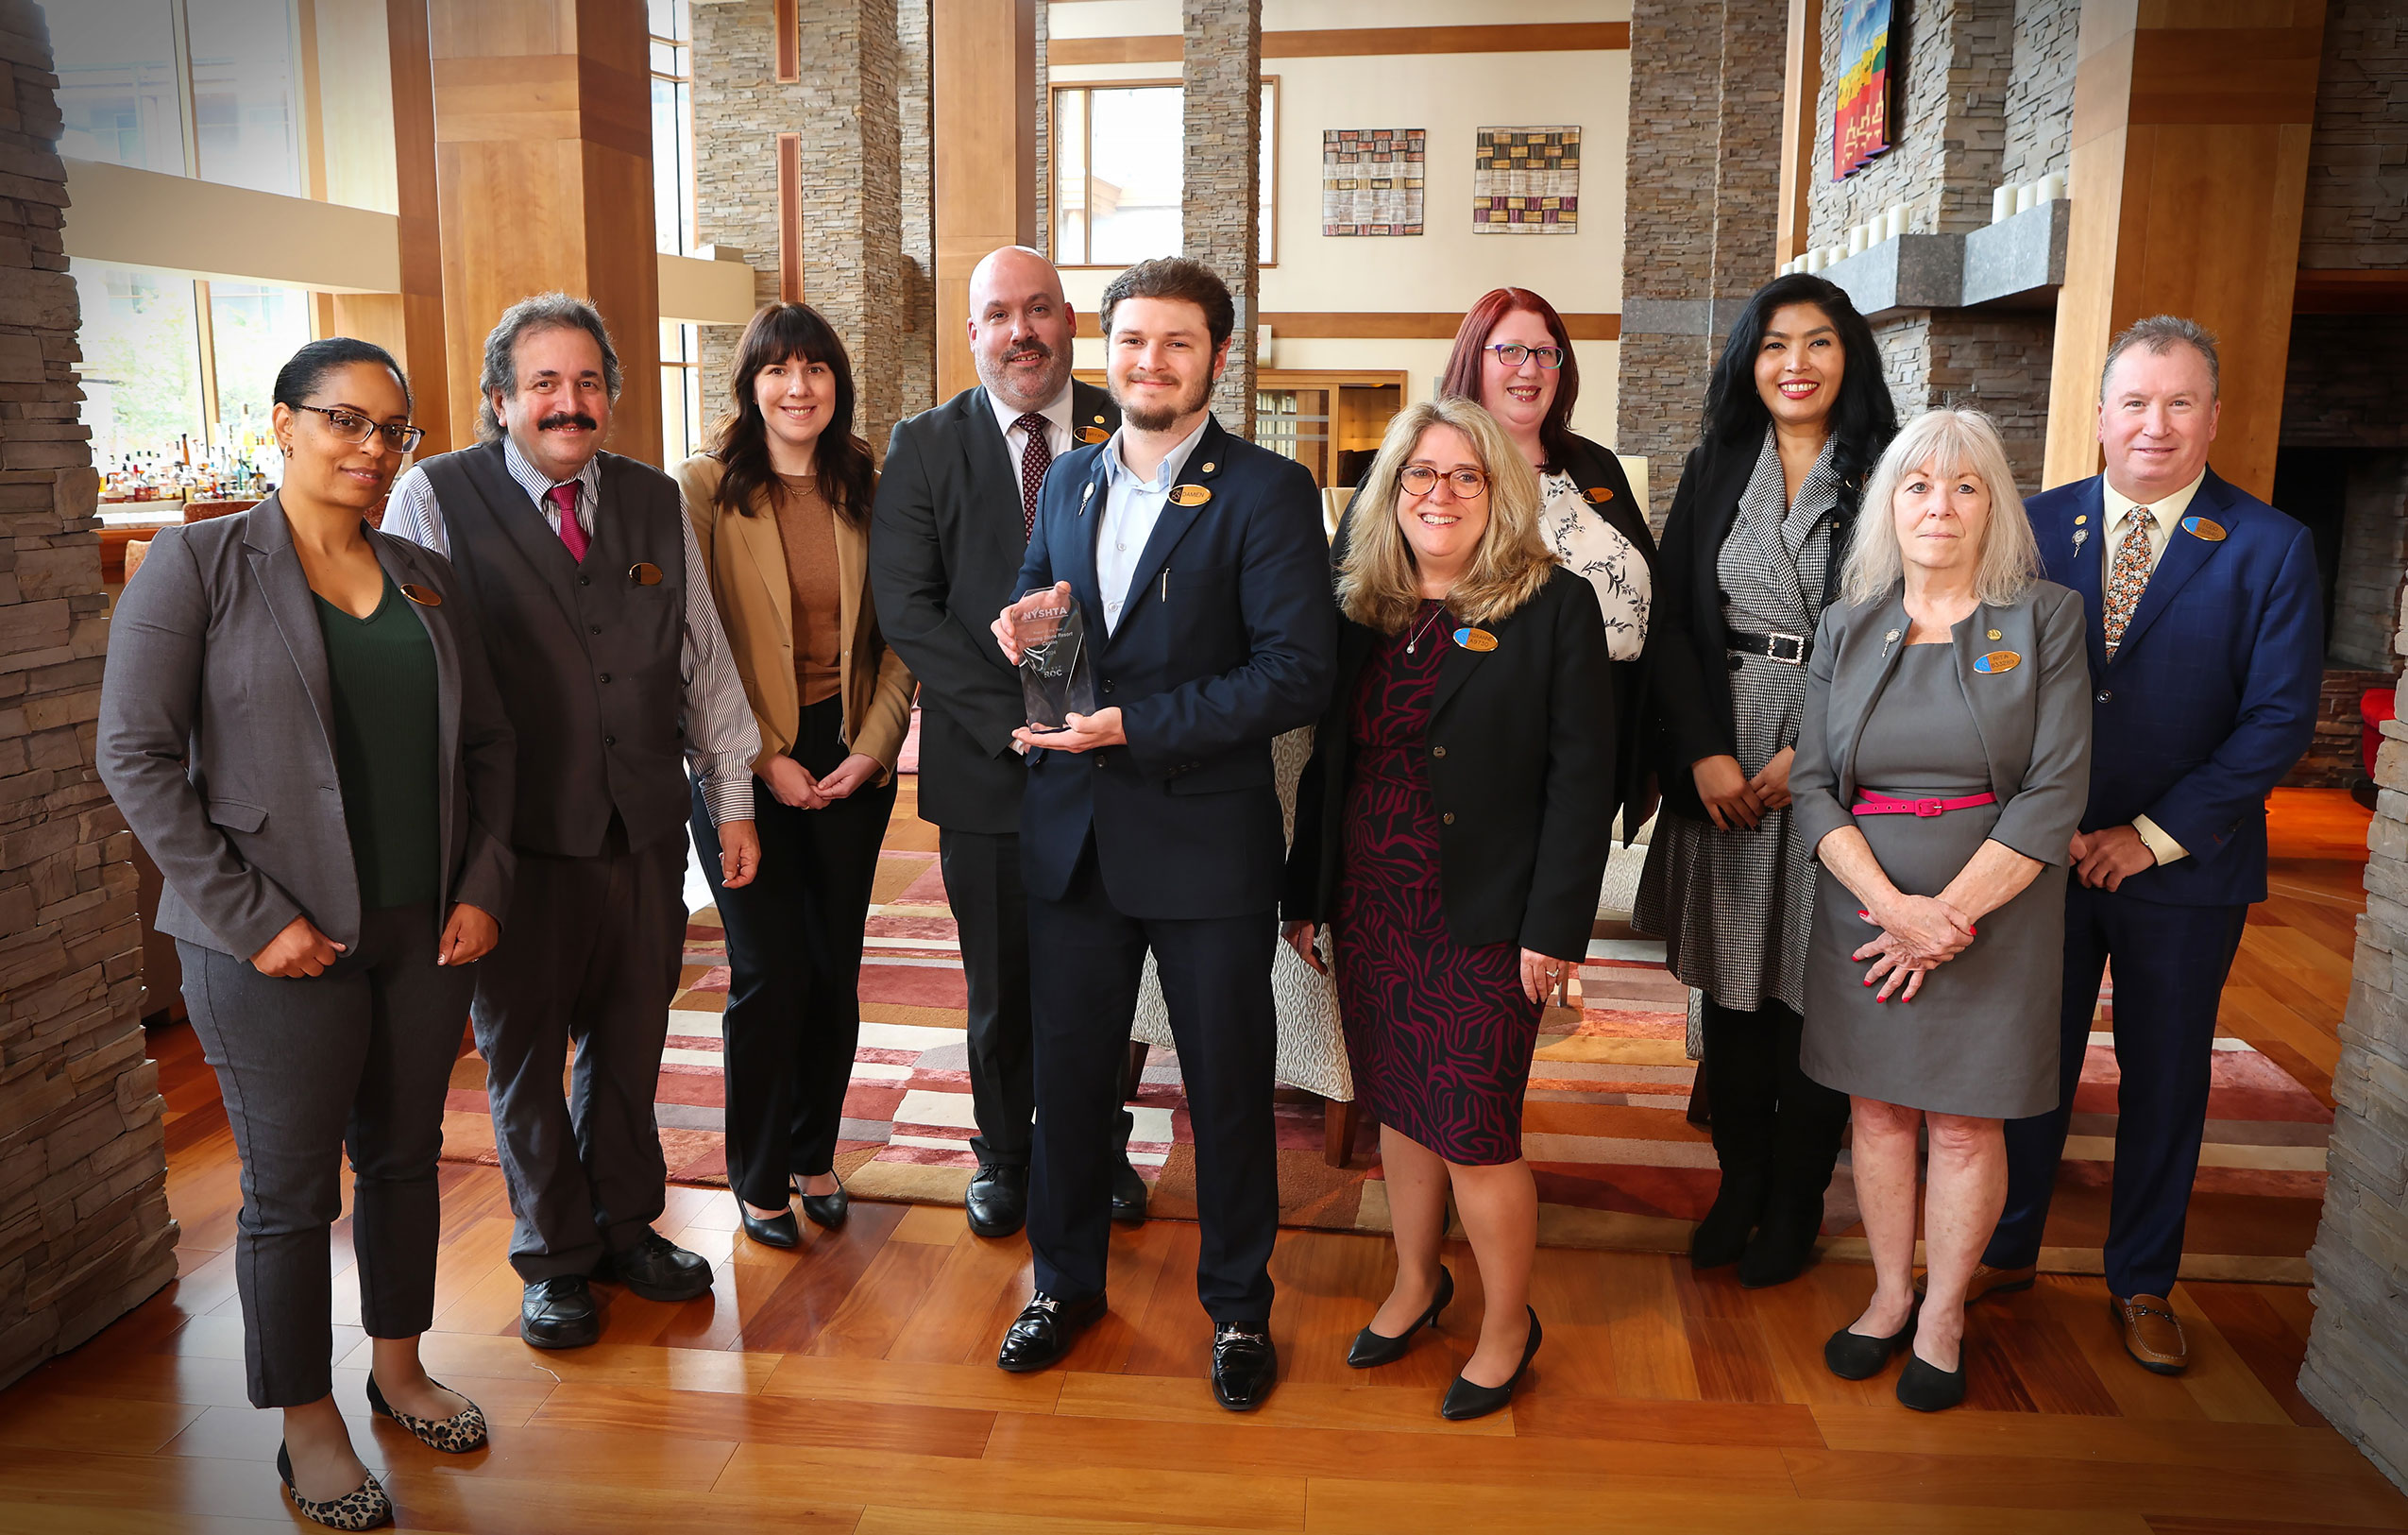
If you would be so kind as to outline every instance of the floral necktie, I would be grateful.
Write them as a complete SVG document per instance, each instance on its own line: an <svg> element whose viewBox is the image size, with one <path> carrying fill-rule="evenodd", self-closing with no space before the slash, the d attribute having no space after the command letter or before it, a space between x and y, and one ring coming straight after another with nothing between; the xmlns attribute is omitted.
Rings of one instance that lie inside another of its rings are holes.
<svg viewBox="0 0 2408 1535"><path fill-rule="evenodd" d="M2128 530L2116 549L2104 596L2103 629L2106 655L2112 658L2151 574L2150 534L2155 522L2150 508L2135 506L2127 516Z"/></svg>

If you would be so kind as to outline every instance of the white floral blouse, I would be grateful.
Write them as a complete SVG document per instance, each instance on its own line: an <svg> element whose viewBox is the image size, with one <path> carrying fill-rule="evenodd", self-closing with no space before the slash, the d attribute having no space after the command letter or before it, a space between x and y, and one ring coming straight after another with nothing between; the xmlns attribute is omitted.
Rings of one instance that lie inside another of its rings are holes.
<svg viewBox="0 0 2408 1535"><path fill-rule="evenodd" d="M1593 509L1569 472L1542 472L1541 531L1548 544L1569 569L1589 579L1600 600L1613 660L1635 660L1644 647L1652 597L1651 571L1633 542Z"/></svg>

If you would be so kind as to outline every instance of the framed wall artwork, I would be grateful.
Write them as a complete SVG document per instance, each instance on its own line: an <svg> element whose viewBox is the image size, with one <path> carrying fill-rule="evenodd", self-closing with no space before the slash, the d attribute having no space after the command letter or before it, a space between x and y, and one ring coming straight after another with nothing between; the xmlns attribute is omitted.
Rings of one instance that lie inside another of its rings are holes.
<svg viewBox="0 0 2408 1535"><path fill-rule="evenodd" d="M1581 128L1574 126L1523 128L1482 128L1477 130L1472 217L1474 233L1576 234Z"/></svg>
<svg viewBox="0 0 2408 1535"><path fill-rule="evenodd" d="M1840 68L1833 128L1833 180L1851 175L1891 147L1890 111L1891 46L1894 11L1894 0L1841 0Z"/></svg>
<svg viewBox="0 0 2408 1535"><path fill-rule="evenodd" d="M1424 177L1426 165L1426 129L1326 129L1324 135L1322 168L1322 233L1327 236L1421 235L1424 231Z"/></svg>

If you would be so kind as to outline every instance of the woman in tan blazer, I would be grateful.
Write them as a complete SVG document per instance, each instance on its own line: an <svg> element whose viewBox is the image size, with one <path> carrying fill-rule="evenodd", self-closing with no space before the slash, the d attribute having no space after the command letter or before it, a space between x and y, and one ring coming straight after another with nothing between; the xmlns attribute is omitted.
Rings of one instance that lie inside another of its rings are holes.
<svg viewBox="0 0 2408 1535"><path fill-rule="evenodd" d="M832 1160L858 1033L857 982L862 935L879 850L895 799L894 766L907 734L914 680L881 638L866 581L867 537L876 479L869 446L852 432L856 395L844 347L825 320L805 304L764 306L746 327L731 384L732 412L719 424L713 447L675 471L762 741L753 786L763 857L756 880L738 890L721 886L716 834L698 790L690 827L725 928L732 979L724 1023L726 1165L747 1235L778 1248L799 1243L789 1183L815 1224L841 1225L848 1202Z"/></svg>

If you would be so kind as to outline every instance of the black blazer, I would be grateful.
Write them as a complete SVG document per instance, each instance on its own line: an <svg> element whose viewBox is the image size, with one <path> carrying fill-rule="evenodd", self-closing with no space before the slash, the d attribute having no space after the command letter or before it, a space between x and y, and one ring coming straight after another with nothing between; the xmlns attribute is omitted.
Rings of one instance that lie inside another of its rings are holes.
<svg viewBox="0 0 2408 1535"><path fill-rule="evenodd" d="M1209 492L1199 503L1164 505L1134 570L1118 627L1106 637L1094 550L1107 493L1102 447L1084 448L1058 462L1043 485L1036 530L1015 585L1022 591L1068 581L1086 614L1100 707L1119 707L1128 745L1082 754L1030 750L1019 827L1022 876L1030 895L1061 900L1091 837L1107 895L1119 912L1143 919L1206 919L1270 912L1278 903L1283 846L1269 742L1278 735L1312 723L1326 705L1335 670L1336 634L1317 489L1302 466L1234 436L1209 420L1176 482Z"/></svg>
<svg viewBox="0 0 2408 1535"><path fill-rule="evenodd" d="M922 818L957 830L996 834L1017 831L1025 772L1010 734L1026 722L1023 691L1016 669L1005 660L989 629L998 612L1022 593L1014 582L1026 554L1018 471L983 386L973 386L943 404L896 424L890 438L871 525L868 564L875 610L887 642L918 678L923 708L918 806ZM1120 413L1102 389L1073 382L1073 436L1094 443L1117 428Z"/></svg>
<svg viewBox="0 0 2408 1535"><path fill-rule="evenodd" d="M1707 820L1690 769L1702 758L1736 754L1730 657L1718 571L1719 556L1736 520L1738 503L1763 447L1760 435L1744 446L1704 442L1688 453L1667 521L1656 571L1653 606L1644 658L1648 674L1648 728L1666 807L1697 820ZM1861 470L1840 487L1825 582L1825 592L1837 594L1862 482Z"/></svg>
<svg viewBox="0 0 2408 1535"><path fill-rule="evenodd" d="M1428 725L1426 772L1440 818L1441 891L1450 933L1467 947L1508 942L1559 959L1586 956L1611 841L1612 814L1595 793L1616 759L1612 702L1613 676L1599 602L1586 579L1558 566L1535 596L1518 611L1484 626L1498 640L1495 650L1476 653L1448 641ZM1373 630L1341 618L1338 683L1299 784L1294 841L1287 866L1281 913L1288 920L1326 921L1332 911L1341 861L1343 810L1351 756L1351 713L1356 682L1381 639Z"/></svg>

